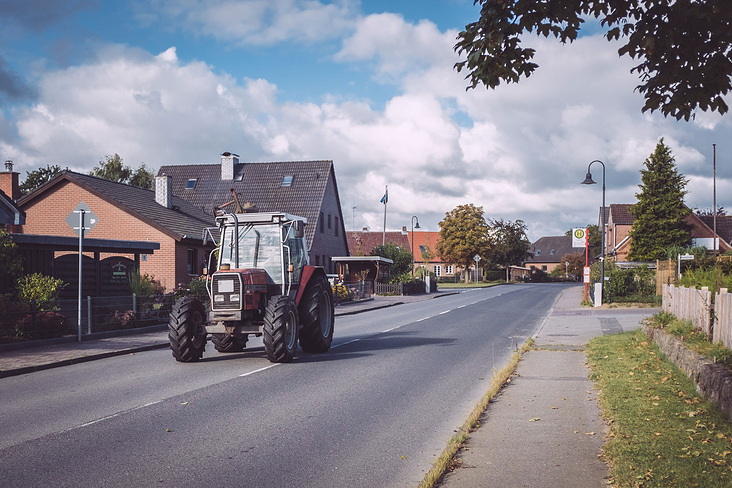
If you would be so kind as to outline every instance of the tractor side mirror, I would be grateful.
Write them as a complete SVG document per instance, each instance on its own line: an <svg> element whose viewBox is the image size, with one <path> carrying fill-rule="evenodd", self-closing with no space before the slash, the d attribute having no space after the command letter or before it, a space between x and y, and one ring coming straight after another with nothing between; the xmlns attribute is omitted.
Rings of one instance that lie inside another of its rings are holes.
<svg viewBox="0 0 732 488"><path fill-rule="evenodd" d="M304 238L304 225L303 221L299 220L295 220L293 224L294 236L296 238Z"/></svg>

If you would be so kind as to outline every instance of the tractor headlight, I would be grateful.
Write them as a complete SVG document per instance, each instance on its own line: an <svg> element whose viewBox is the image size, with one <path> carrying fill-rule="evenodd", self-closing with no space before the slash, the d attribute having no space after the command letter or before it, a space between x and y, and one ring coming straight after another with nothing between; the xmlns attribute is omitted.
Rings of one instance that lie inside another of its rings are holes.
<svg viewBox="0 0 732 488"><path fill-rule="evenodd" d="M230 301L233 302L239 302L240 300L240 295L238 294L231 294L230 297Z"/></svg>
<svg viewBox="0 0 732 488"><path fill-rule="evenodd" d="M214 295L214 301L218 303L222 303L225 302L225 297L224 295L220 295L216 294L218 295Z"/></svg>

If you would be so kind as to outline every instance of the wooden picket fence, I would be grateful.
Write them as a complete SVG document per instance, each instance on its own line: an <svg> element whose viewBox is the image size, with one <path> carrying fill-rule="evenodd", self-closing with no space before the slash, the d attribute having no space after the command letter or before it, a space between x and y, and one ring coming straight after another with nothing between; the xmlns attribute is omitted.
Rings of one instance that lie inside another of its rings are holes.
<svg viewBox="0 0 732 488"><path fill-rule="evenodd" d="M663 284L662 291L662 307L663 311L670 313L682 320L690 320L695 328L703 332L715 342L719 343L728 348L732 348L732 296L725 287L714 295L714 303L712 303L712 295L706 286L701 289L681 287Z"/></svg>

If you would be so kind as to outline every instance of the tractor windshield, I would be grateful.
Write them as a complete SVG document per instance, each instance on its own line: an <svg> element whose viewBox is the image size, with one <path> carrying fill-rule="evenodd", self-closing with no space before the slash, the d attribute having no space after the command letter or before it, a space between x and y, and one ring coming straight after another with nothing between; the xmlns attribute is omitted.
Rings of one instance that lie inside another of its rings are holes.
<svg viewBox="0 0 732 488"><path fill-rule="evenodd" d="M282 258L281 236L282 232L281 227L277 224L259 225L243 224L238 226L239 239L235 238L235 226L225 226L222 238L220 264L228 264L234 269L263 269L267 272L269 284L281 284L283 267ZM238 242L238 263L236 262L237 256L237 240Z"/></svg>

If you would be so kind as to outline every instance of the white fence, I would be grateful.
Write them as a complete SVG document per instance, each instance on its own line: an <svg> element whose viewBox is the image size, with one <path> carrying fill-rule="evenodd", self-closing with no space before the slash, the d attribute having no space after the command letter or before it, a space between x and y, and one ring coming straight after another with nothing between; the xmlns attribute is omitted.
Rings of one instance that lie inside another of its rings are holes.
<svg viewBox="0 0 732 488"><path fill-rule="evenodd" d="M663 312L668 312L683 320L690 320L695 328L702 331L715 342L721 342L724 347L732 348L732 294L728 293L727 288L722 288L715 296L714 304L712 304L712 295L706 286L701 289L681 287L663 284L662 306Z"/></svg>

